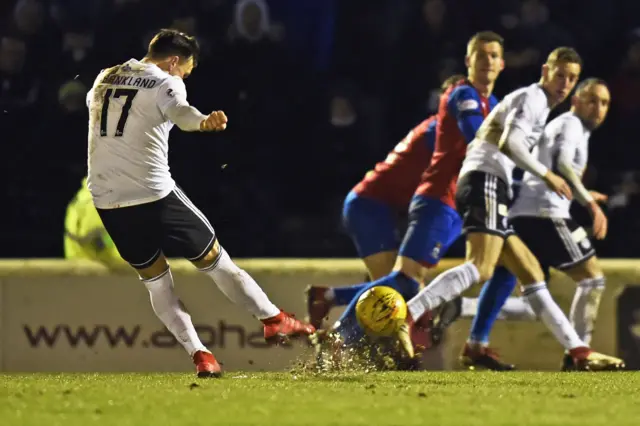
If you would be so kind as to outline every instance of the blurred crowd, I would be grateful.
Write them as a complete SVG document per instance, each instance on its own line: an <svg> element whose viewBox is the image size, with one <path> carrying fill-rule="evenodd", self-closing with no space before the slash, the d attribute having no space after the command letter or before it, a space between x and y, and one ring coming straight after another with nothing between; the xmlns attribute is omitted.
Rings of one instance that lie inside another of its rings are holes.
<svg viewBox="0 0 640 426"><path fill-rule="evenodd" d="M169 26L197 35L204 50L202 62L187 82L190 101L203 111L223 109L230 119L229 129L214 136L173 131L170 141L172 173L188 195L211 220L228 251L235 257L354 257L355 252L339 223L342 200L353 185L413 126L436 109L438 87L445 77L464 70L465 43L475 31L491 29L506 38L506 67L496 87L497 96L538 79L541 64L551 49L562 44L576 47L585 60L584 75L605 78L612 87L613 105L608 121L592 138L589 186L609 195L610 237L598 246L603 257L640 257L640 217L634 208L640 204L639 141L634 140L640 132L640 1L604 0L275 0L10 0L0 3L0 128L4 148L0 168L3 185L0 257L61 257L65 208L86 174L86 93L101 68L142 56L154 30Z"/></svg>

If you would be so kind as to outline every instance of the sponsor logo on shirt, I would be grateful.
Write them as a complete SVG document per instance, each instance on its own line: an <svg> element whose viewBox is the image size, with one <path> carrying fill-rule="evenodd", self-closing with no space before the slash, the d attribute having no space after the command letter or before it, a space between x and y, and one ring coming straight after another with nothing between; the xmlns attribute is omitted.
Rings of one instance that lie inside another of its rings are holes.
<svg viewBox="0 0 640 426"><path fill-rule="evenodd" d="M457 103L458 109L460 111L462 111L475 110L479 108L479 104L476 100L472 99L468 99L470 100L465 100Z"/></svg>

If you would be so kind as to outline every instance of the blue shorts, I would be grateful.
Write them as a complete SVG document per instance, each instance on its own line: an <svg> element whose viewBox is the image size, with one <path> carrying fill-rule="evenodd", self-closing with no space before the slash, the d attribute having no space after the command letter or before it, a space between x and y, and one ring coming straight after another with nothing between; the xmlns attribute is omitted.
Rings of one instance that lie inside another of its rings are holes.
<svg viewBox="0 0 640 426"><path fill-rule="evenodd" d="M437 264L449 248L461 234L462 228L462 221L457 211L439 200L416 195L412 199L409 211L409 225L399 251L400 255L414 260L426 266L432 266Z"/></svg>
<svg viewBox="0 0 640 426"><path fill-rule="evenodd" d="M399 239L396 232L396 215L392 207L382 202L366 197L362 197L352 191L347 196L343 205L342 219L344 227L354 243L361 259L374 254L385 251L398 251Z"/></svg>

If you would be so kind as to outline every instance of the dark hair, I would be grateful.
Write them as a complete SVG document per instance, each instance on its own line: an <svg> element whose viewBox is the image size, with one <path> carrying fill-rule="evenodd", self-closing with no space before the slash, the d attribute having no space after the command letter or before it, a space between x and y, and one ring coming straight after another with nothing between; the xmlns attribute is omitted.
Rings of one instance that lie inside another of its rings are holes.
<svg viewBox="0 0 640 426"><path fill-rule="evenodd" d="M162 29L154 36L149 45L147 56L153 59L162 59L171 56L178 56L186 60L193 56L194 67L197 65L200 53L200 46L195 38L177 30L173 29Z"/></svg>
<svg viewBox="0 0 640 426"><path fill-rule="evenodd" d="M591 87L595 85L601 85L608 88L607 82L602 79L594 77L590 77L583 80L576 86L575 94L579 96L583 92L587 90Z"/></svg>
<svg viewBox="0 0 640 426"><path fill-rule="evenodd" d="M446 92L449 88L461 80L463 80L467 77L461 74L456 74L449 77L442 83L441 87L441 91L442 93Z"/></svg>
<svg viewBox="0 0 640 426"><path fill-rule="evenodd" d="M504 51L504 38L498 34L492 31L482 31L475 34L469 41L467 45L467 54L470 54L475 47L478 42L487 43L497 42L501 47Z"/></svg>
<svg viewBox="0 0 640 426"><path fill-rule="evenodd" d="M547 59L547 65L554 65L557 63L575 63L581 66L583 65L582 59L578 53L574 48L568 47L558 47L552 51L549 55Z"/></svg>

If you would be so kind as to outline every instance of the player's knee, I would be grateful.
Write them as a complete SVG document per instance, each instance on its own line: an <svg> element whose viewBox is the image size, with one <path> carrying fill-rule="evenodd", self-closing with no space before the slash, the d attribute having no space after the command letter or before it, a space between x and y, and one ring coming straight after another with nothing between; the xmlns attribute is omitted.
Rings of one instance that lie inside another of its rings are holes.
<svg viewBox="0 0 640 426"><path fill-rule="evenodd" d="M544 272L539 264L530 266L530 268L524 268L517 276L520 281L523 285L533 284L546 281Z"/></svg>
<svg viewBox="0 0 640 426"><path fill-rule="evenodd" d="M138 274L142 280L148 280L159 276L165 272L169 266L166 258L163 254L159 254L161 255L149 266L141 269L137 269Z"/></svg>
<svg viewBox="0 0 640 426"><path fill-rule="evenodd" d="M581 282L587 280L603 277L604 273L596 257L594 256L589 259L585 262L565 271L564 272L572 278L576 282Z"/></svg>
<svg viewBox="0 0 640 426"><path fill-rule="evenodd" d="M604 291L606 284L606 280L604 276L597 276L599 277L588 278L578 282L576 285L584 290L593 291L600 294Z"/></svg>
<svg viewBox="0 0 640 426"><path fill-rule="evenodd" d="M497 265L487 262L473 262L476 267L478 271L479 277L479 282L484 282L488 280L493 276L496 266Z"/></svg>
<svg viewBox="0 0 640 426"><path fill-rule="evenodd" d="M499 236L486 233L475 232L467 235L466 254L465 258L467 262L471 262L476 266L479 276L479 281L483 282L491 278L497 265L504 246L504 239Z"/></svg>
<svg viewBox="0 0 640 426"><path fill-rule="evenodd" d="M204 257L197 260L191 262L199 269L207 269L219 258L221 250L218 240L216 240L213 245L211 249L206 253Z"/></svg>
<svg viewBox="0 0 640 426"><path fill-rule="evenodd" d="M479 278L478 282L484 282L490 279L493 275L497 265L490 257L478 256L468 256L467 261L468 263L472 263L476 268L478 272Z"/></svg>

